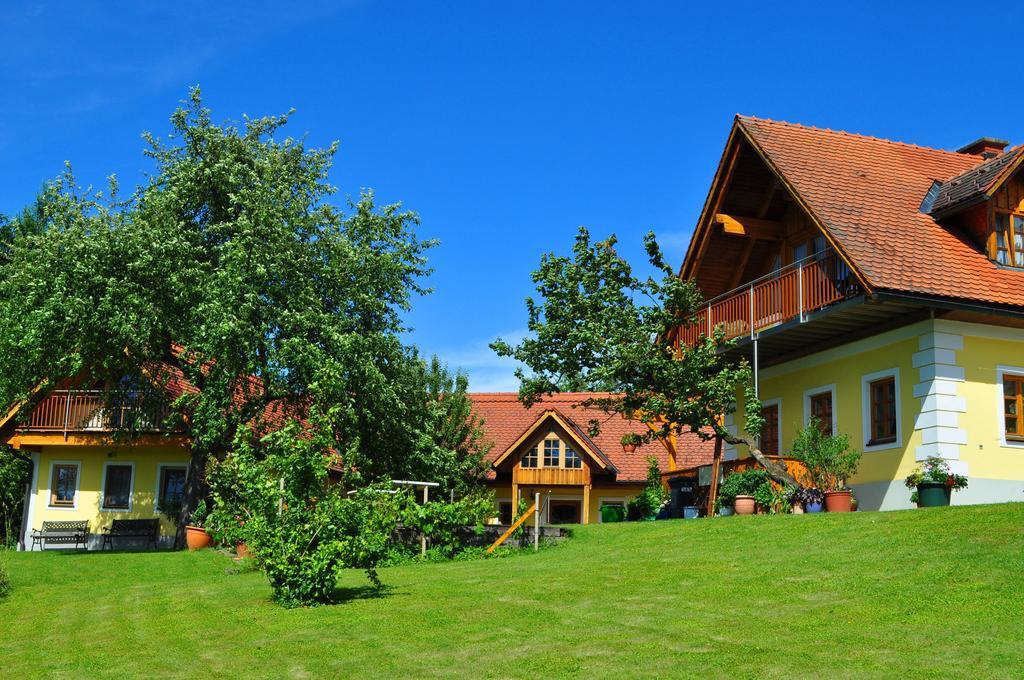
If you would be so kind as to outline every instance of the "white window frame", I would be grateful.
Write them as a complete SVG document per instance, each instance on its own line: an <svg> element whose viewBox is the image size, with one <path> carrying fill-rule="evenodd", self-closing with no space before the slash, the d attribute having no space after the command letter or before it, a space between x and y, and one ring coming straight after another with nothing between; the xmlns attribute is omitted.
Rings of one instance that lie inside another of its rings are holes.
<svg viewBox="0 0 1024 680"><path fill-rule="evenodd" d="M552 525L550 514L550 501L578 501L580 505L580 521L583 522L584 507L582 489L580 495L560 494L541 494L542 505L545 505L541 523L545 525Z"/></svg>
<svg viewBox="0 0 1024 680"><path fill-rule="evenodd" d="M782 442L783 418L782 398L773 398L769 399L761 400L762 409L765 407L774 405L777 406L777 455L782 456L783 452ZM759 436L757 440L757 444L759 449L761 448L761 437Z"/></svg>
<svg viewBox="0 0 1024 680"><path fill-rule="evenodd" d="M600 496L598 498L597 509L598 523L603 523L603 519L600 512L602 505L606 503L611 504L621 504L624 510L628 507L628 502L633 497L626 497L620 496L612 497Z"/></svg>
<svg viewBox="0 0 1024 680"><path fill-rule="evenodd" d="M160 505L160 499L162 478L164 469L170 468L173 469L184 469L186 476L186 484L188 479L189 465L185 462L180 463L160 463L157 467L155 492L154 497L154 512L158 513L162 513L163 509Z"/></svg>
<svg viewBox="0 0 1024 680"><path fill-rule="evenodd" d="M55 460L50 462L46 493L46 506L47 510L60 511L68 511L72 512L77 510L80 490L82 464L81 461L69 460ZM51 504L54 468L59 465L62 466L76 466L76 481L74 498L71 506L61 506Z"/></svg>
<svg viewBox="0 0 1024 680"><path fill-rule="evenodd" d="M867 374L861 376L862 400L862 431L863 453L900 449L904 448L902 424L902 400L900 370L895 367ZM894 442L874 445L868 445L871 439L870 386L872 382L888 377L894 377L896 414L896 438Z"/></svg>
<svg viewBox="0 0 1024 680"><path fill-rule="evenodd" d="M803 391L803 426L806 427L809 422L811 415L811 397L828 392L831 394L832 411L831 430L832 435L837 434L836 384L834 383L813 388Z"/></svg>
<svg viewBox="0 0 1024 680"><path fill-rule="evenodd" d="M998 431L1000 435L1001 446L1011 448L1020 449L1024 449L1024 441L1012 440L1008 440L1006 436L1004 410L1004 400L1003 385L1004 375L1010 375L1016 377L1024 377L1024 367L1011 366L1005 365L997 365L996 398L997 405L996 414L998 421ZM1020 417L1024 417L1022 413Z"/></svg>
<svg viewBox="0 0 1024 680"><path fill-rule="evenodd" d="M109 513L123 513L132 512L134 507L134 487L136 479L136 467L134 462L121 461L115 460L104 461L101 480L101 492L99 500L99 511ZM105 508L106 484L106 472L109 466L128 466L131 468L129 489L128 508Z"/></svg>

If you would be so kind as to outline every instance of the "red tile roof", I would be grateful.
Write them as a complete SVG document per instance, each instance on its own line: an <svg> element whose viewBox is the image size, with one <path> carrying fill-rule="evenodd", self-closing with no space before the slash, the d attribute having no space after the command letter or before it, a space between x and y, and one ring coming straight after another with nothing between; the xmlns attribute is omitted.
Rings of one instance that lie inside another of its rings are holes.
<svg viewBox="0 0 1024 680"><path fill-rule="evenodd" d="M931 215L920 212L922 201L935 181L945 182L985 162L981 157L847 133L749 117L738 116L737 124L812 212L873 289L1024 307L1024 271L1001 268L989 260L986 253L963 233L939 224Z"/></svg>
<svg viewBox="0 0 1024 680"><path fill-rule="evenodd" d="M585 434L589 429L590 420L597 419L601 425L600 434L589 439L600 449L599 454L604 456L618 470L617 481L639 482L646 479L648 457L654 456L663 472L669 469L668 452L660 442L654 442L638 447L635 452L628 453L623 450L621 439L627 433L644 433L648 428L643 423L615 415L610 415L596 408L584 408L579 404L588 398L610 396L593 393L564 393L555 395L527 409L519 402L517 393L470 393L475 414L483 419L486 439L493 445L487 457L489 462L494 461L522 436L545 411L553 410ZM678 467L688 467L710 463L713 455L713 443L701 441L699 437L691 434L679 438L677 458Z"/></svg>

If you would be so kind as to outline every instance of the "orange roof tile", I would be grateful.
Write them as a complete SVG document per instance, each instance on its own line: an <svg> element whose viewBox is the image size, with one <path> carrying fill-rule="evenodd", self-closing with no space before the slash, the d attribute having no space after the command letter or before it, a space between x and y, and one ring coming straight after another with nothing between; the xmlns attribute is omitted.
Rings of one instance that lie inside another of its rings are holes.
<svg viewBox="0 0 1024 680"><path fill-rule="evenodd" d="M989 260L986 253L957 230L943 226L919 209L934 181L945 182L984 162L981 157L848 133L738 115L737 124L773 168L787 182L820 222L873 289L1024 307L1024 271L1001 268Z"/></svg>
<svg viewBox="0 0 1024 680"><path fill-rule="evenodd" d="M585 399L610 395L593 393L559 393L526 410L514 392L500 393L471 393L474 413L483 419L486 438L492 445L487 460L492 463L524 434L545 411L553 410L581 431L599 449L596 453L611 462L618 472L617 481L639 482L646 479L648 457L655 457L662 471L668 471L668 452L660 442L654 442L638 447L635 452L628 453L623 450L620 438L627 433L644 433L648 428L643 423L615 415L610 415L596 408L585 408L580 405ZM677 460L679 467L688 467L710 463L713 455L713 442L703 442L697 435L688 434L679 438ZM587 435L590 421L595 419L600 423L600 434L595 437Z"/></svg>

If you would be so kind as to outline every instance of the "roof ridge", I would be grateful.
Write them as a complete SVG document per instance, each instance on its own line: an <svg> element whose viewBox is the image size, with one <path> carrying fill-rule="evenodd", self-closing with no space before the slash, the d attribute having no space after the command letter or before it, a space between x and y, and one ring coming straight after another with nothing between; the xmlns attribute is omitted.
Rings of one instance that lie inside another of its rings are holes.
<svg viewBox="0 0 1024 680"><path fill-rule="evenodd" d="M750 121L758 123L768 123L801 129L881 142L888 144L914 149L937 152L950 156L962 159L970 159L972 155L944 149L890 139L878 136L840 130L836 130L782 120L777 120L736 114L737 119L741 121ZM986 161L979 156L979 163Z"/></svg>

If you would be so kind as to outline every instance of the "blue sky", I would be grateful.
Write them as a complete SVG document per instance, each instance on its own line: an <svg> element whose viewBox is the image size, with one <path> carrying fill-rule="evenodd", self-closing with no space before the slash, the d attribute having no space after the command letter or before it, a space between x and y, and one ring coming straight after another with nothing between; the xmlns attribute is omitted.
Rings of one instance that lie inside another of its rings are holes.
<svg viewBox="0 0 1024 680"><path fill-rule="evenodd" d="M618 233L628 256L640 258L640 237L654 228L674 264L680 262L735 113L745 113L952 149L983 134L1024 142L1018 42L1008 38L1022 23L1024 12L1017 3L745 3L473 2L447 3L354 1L320 4L175 2L7 3L0 10L4 112L0 119L0 213L18 210L70 159L81 182L99 185L112 172L131 185L147 170L140 132L166 133L169 114L195 83L218 118L297 111L290 130L317 145L342 141L333 181L345 197L372 186L382 201L401 201L423 217L421 235L443 241L432 254L434 294L419 301L410 317L412 342L467 370L476 390L516 389L511 367L486 349L493 337L522 335L531 274L543 251L568 251L578 224L598 235Z"/></svg>

